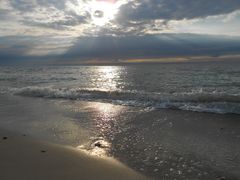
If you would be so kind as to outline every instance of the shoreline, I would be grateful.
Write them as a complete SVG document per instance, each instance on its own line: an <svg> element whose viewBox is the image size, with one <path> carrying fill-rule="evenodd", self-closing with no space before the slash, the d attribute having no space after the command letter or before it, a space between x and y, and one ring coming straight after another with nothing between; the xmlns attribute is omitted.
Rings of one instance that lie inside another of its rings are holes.
<svg viewBox="0 0 240 180"><path fill-rule="evenodd" d="M0 145L0 167L1 171L0 176L0 180L9 180L13 179L24 180L32 180L30 179L39 180L55 180L53 179L61 180L72 179L70 180L89 179L122 179L137 179L135 180L148 179L114 159L110 158L102 158L90 156L79 150L70 147L39 141L27 136L24 134L19 134L1 129L0 130L0 138L1 136Z"/></svg>
<svg viewBox="0 0 240 180"><path fill-rule="evenodd" d="M68 149L66 154L72 154L72 151L79 153L78 147L87 154L95 154L95 150L102 146L101 150L105 151L107 156L113 157L137 172L150 178L163 179L177 179L181 180L190 179L219 179L223 177L230 180L236 180L240 178L239 169L239 146L240 134L238 128L240 124L239 119L239 115L227 114L226 115L209 113L202 113L174 110L147 110L125 106L114 105L107 103L41 99L41 98L4 97L0 103L2 119L1 127L12 132L16 132L21 133L14 138L16 142L20 139L18 145L11 146L17 149L22 146L21 142L27 140L29 145L37 143L39 148L42 143L41 140L63 145L58 146L54 149ZM48 156L51 151L43 152L39 152L43 149L36 149L37 156ZM1 140L5 135L0 133L0 142L3 143L13 139ZM108 162L112 165L112 159L106 158ZM94 162L90 167L96 170ZM92 172L90 168L86 168L86 172ZM68 159L68 164L72 165L72 161ZM16 150L15 150L15 154L22 155ZM90 157L98 162L98 158ZM106 162L104 157L99 160ZM64 166L55 169L65 169ZM29 144L29 139L34 142ZM26 150L22 150L24 155ZM11 162L16 161L12 158ZM25 133L27 136L21 136ZM9 152L6 149L4 153ZM75 164L75 158L72 158ZM78 176L82 177L80 173ZM26 155L25 158L30 156Z"/></svg>

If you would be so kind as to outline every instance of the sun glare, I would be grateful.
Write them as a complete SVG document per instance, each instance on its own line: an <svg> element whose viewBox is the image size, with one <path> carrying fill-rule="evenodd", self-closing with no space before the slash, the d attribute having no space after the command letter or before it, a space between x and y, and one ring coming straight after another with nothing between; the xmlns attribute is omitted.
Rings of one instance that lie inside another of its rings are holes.
<svg viewBox="0 0 240 180"><path fill-rule="evenodd" d="M118 79L120 74L120 70L119 67L107 66L100 66L102 67L98 67L98 74L99 80L97 84L97 86L103 90L112 91L116 91L118 89L117 85L118 85L117 79Z"/></svg>
<svg viewBox="0 0 240 180"><path fill-rule="evenodd" d="M119 3L115 3L111 1L100 1L95 0L88 3L89 8L89 12L90 12L93 24L100 26L102 26L108 23L115 18L115 17L118 12L120 5Z"/></svg>

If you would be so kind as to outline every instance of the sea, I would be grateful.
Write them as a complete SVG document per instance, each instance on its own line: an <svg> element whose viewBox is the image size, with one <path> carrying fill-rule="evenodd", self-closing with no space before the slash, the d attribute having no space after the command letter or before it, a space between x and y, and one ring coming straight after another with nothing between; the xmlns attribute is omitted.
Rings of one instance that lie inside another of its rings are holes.
<svg viewBox="0 0 240 180"><path fill-rule="evenodd" d="M0 66L0 127L52 142L75 147L92 155L113 157L150 178L157 179L215 179L223 177L230 179L240 179L240 173L240 130L240 61L224 61L220 62L191 62L129 65L125 66L74 66L52 65L18 65Z"/></svg>

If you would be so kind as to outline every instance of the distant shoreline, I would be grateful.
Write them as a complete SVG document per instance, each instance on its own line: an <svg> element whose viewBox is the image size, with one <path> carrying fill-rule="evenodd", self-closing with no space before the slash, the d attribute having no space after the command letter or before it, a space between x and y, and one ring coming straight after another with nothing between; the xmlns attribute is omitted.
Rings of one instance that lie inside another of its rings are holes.
<svg viewBox="0 0 240 180"><path fill-rule="evenodd" d="M150 58L146 57L146 58L124 59L118 59L114 60L110 59L104 60L80 60L77 59L73 60L61 60L60 56L59 59L57 57L52 59L48 58L44 60L44 58L42 59L33 61L29 60L24 60L17 62L1 63L0 61L0 66L36 66L34 65L39 66L39 65L46 66L122 66L143 65L151 65L166 64L170 64L197 63L209 63L214 62L212 63L219 62L240 62L240 54L235 54L237 55L224 55L202 56L189 56L167 57L154 57Z"/></svg>

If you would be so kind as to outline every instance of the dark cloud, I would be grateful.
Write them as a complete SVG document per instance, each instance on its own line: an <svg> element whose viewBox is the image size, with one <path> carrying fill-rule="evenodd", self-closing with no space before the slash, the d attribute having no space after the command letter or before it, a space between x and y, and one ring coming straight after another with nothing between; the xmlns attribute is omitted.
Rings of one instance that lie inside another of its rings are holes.
<svg viewBox="0 0 240 180"><path fill-rule="evenodd" d="M34 36L36 37L30 36L7 36L3 37L0 37L0 63L5 63L15 61L21 62L27 60L31 60L33 61L37 59L42 59L40 60L48 59L52 59L58 57L58 54L62 54L61 53L66 51L72 44L72 39L68 37L60 37L56 38L48 36Z"/></svg>
<svg viewBox="0 0 240 180"><path fill-rule="evenodd" d="M126 20L132 20L136 21L147 20L162 19L167 21L172 20L191 19L196 18L200 18L209 16L222 14L229 13L240 9L240 0L192 0L194 1L186 0L134 0L129 3L121 7L121 12L119 15L119 19L123 21Z"/></svg>
<svg viewBox="0 0 240 180"><path fill-rule="evenodd" d="M98 59L102 60L111 59L140 58L163 57L190 56L201 56L206 55L213 56L226 54L239 53L240 51L240 38L235 38L216 36L201 35L185 34L163 34L159 35L131 36L115 37L117 36L91 37L83 37L79 38L75 45L61 58L66 59L79 59L79 61L89 59Z"/></svg>
<svg viewBox="0 0 240 180"><path fill-rule="evenodd" d="M73 46L67 48L69 50L61 55L52 53L48 55L38 56L28 54L35 46L39 44L41 37L37 38L29 37L0 37L0 62L7 62L11 60L15 60L22 61L30 59L33 61L36 59L49 60L58 60L65 63L73 61L81 63L87 60L97 59L100 62L106 60L113 62L115 62L121 59L147 58L168 57L180 57L203 56L218 56L232 54L238 54L240 51L240 37L217 36L186 34L163 34L159 35L131 36L113 36L91 37L82 37L77 40ZM52 46L50 46L53 50L57 50L60 43L60 41L56 39L52 39L51 41L56 43ZM47 37L41 41L47 41ZM51 44L50 42L46 44Z"/></svg>
<svg viewBox="0 0 240 180"><path fill-rule="evenodd" d="M189 19L204 18L215 15L219 15L231 13L237 10L240 10L240 0L192 0L194 1L186 0L133 0L128 3L122 6L118 15L115 23L117 24L119 29L114 32L128 33L127 34L131 33L137 35L142 34L146 34L150 31L154 33L158 33L164 30L169 30L169 22L173 20L180 21L184 19Z"/></svg>
<svg viewBox="0 0 240 180"><path fill-rule="evenodd" d="M30 50L33 45L34 47L34 42L28 37L24 37L20 38L16 36L12 36L12 37L7 36L5 37L0 37L0 63L7 63L11 61L18 61L24 59L26 54Z"/></svg>

